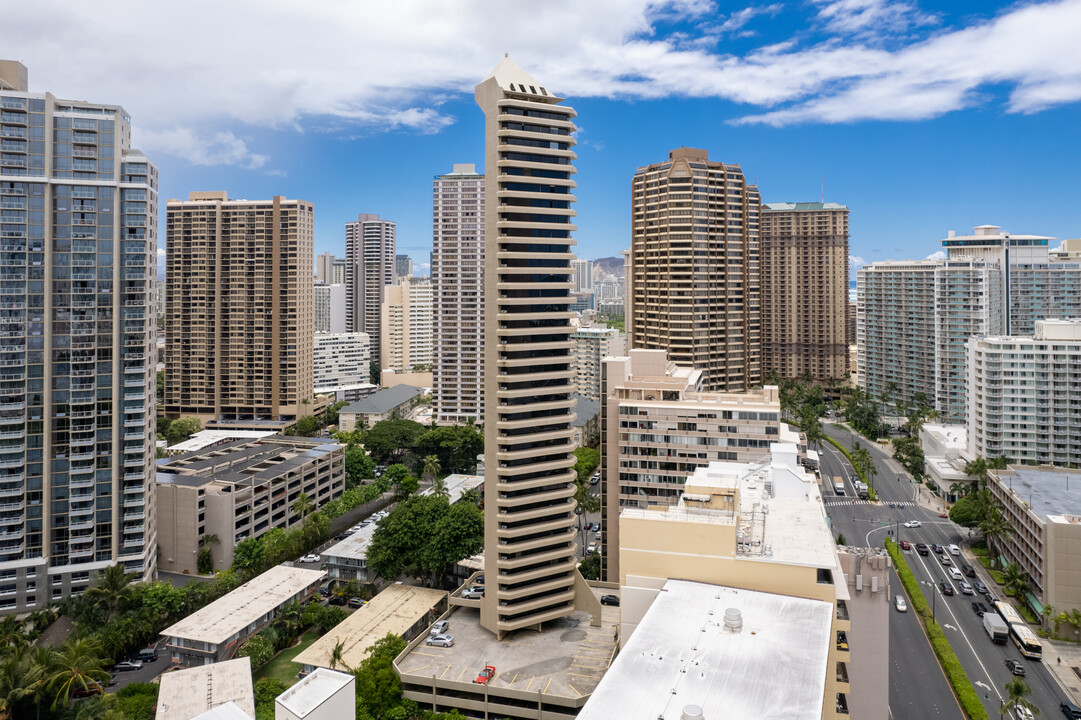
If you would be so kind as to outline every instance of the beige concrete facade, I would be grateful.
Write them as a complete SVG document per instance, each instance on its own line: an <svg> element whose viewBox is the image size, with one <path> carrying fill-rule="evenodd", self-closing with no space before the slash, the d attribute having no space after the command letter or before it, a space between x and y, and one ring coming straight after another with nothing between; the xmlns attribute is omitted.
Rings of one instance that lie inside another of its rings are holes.
<svg viewBox="0 0 1081 720"><path fill-rule="evenodd" d="M483 370L484 336L484 296L483 292L485 191L484 175L476 173L474 164L455 164L452 173L436 176L433 181L433 246L431 275L433 286L434 327L435 345L438 349L433 358L433 406L436 420L442 423L463 423L469 421L482 421L484 416Z"/></svg>
<svg viewBox="0 0 1081 720"><path fill-rule="evenodd" d="M763 206L761 215L762 331L764 372L775 370L781 378L812 377L815 381L838 383L847 380L849 371L847 333L849 257L848 208L834 203L770 203Z"/></svg>
<svg viewBox="0 0 1081 720"><path fill-rule="evenodd" d="M831 636L836 638L829 651L822 704L822 718L846 717L839 709L848 707L852 658L849 634L853 629L847 605L851 600L828 524L816 477L799 467L795 445L776 444L769 462L753 464L715 463L699 469L687 480L685 493L677 506L649 509L625 508L619 518L619 583L621 587L622 639L625 643L651 603L658 585L671 578L822 601L834 606Z"/></svg>
<svg viewBox="0 0 1081 720"><path fill-rule="evenodd" d="M604 397L601 410L602 579L614 581L619 573L619 527L616 521L622 508L676 504L684 491L684 481L698 469L714 461L751 462L768 455L770 444L782 439L778 389L772 386L753 393L715 393L702 391L702 372L675 365L661 350L631 350L628 357L607 358L604 362Z"/></svg>
<svg viewBox="0 0 1081 720"><path fill-rule="evenodd" d="M381 309L382 324L381 337L381 370L398 372L410 372L419 366L429 371L433 361L433 307L432 284L428 278L408 277L400 279L400 284L384 288L384 298Z"/></svg>
<svg viewBox="0 0 1081 720"><path fill-rule="evenodd" d="M316 509L344 493L344 446L316 439L271 436L253 441L242 440L203 451L179 455L160 465L157 477L157 508L159 569L170 572L196 574L197 552L204 538L213 535L219 540L209 545L216 571L231 568L234 545L249 537L258 537L276 527L288 529L300 524L302 519L293 506L301 493L307 494Z"/></svg>
<svg viewBox="0 0 1081 720"><path fill-rule="evenodd" d="M838 659L835 666L838 692L844 692L849 716L853 718L889 718L889 625L895 595L902 592L899 586L891 593L890 574L892 565L887 554L880 548L838 547L838 558L848 591L848 600L837 600L837 619L848 618L849 628L846 632L852 662Z"/></svg>
<svg viewBox="0 0 1081 720"><path fill-rule="evenodd" d="M314 204L278 196L266 201L229 200L225 192L191 192L187 201L167 200L167 254L165 398L164 412L167 417L196 416L206 421L292 420L312 413L314 310L312 267L314 232Z"/></svg>
<svg viewBox="0 0 1081 720"><path fill-rule="evenodd" d="M577 571L573 428L573 382L570 302L573 217L575 114L507 57L475 90L475 100L485 114L485 295L487 299L485 327L485 567L488 587L481 605L480 624L500 639L507 633L569 616L582 603L599 619L600 607Z"/></svg>
<svg viewBox="0 0 1081 720"><path fill-rule="evenodd" d="M740 166L709 161L706 150L683 148L671 151L667 161L638 168L632 180L632 241L629 272L625 279L627 347L666 350L676 363L703 371L704 389L715 391L744 391L762 383L762 317L759 258L759 216L761 201L757 186L747 184Z"/></svg>
<svg viewBox="0 0 1081 720"><path fill-rule="evenodd" d="M382 346L381 321L381 307L384 297L385 287L398 284L396 269L396 223L380 219L379 214L358 214L358 220L345 224L346 251L345 279L346 289L346 330L352 332L365 332L370 336L374 362L378 362Z"/></svg>
<svg viewBox="0 0 1081 720"><path fill-rule="evenodd" d="M602 388L602 363L605 358L612 356L621 356L625 354L625 335L614 328L609 328L604 325L581 325L570 335L574 345L575 392L586 397L596 400L600 400Z"/></svg>

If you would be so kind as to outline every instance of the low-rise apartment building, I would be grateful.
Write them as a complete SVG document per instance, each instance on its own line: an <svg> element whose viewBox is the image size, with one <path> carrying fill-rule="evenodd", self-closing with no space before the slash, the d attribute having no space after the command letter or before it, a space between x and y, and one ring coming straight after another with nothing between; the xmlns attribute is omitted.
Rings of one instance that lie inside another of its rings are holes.
<svg viewBox="0 0 1081 720"><path fill-rule="evenodd" d="M1061 468L1010 466L1007 470L989 470L988 488L1001 504L1003 513L1014 531L994 540L994 548L1009 562L1017 562L1029 575L1033 597L1027 598L1029 604L1038 613L1042 606L1050 605L1058 613L1081 608L1081 575L1077 572L1081 564L1081 477L1076 470Z"/></svg>
<svg viewBox="0 0 1081 720"><path fill-rule="evenodd" d="M919 439L924 455L924 469L928 484L949 501L956 501L958 495L953 489L956 483L961 483L966 486L974 480L966 474L964 469L969 459L967 444L966 425L929 423L923 425L919 433Z"/></svg>
<svg viewBox="0 0 1081 720"><path fill-rule="evenodd" d="M250 657L240 657L235 659L162 674L160 680L155 720L194 720L204 717L203 713L230 705L243 712L250 718L256 714ZM223 714L222 718L232 717Z"/></svg>
<svg viewBox="0 0 1081 720"><path fill-rule="evenodd" d="M389 418L403 418L419 401L423 394L421 389L405 384L399 384L376 392L339 410L339 428L344 431L352 431L360 427L371 427L376 423Z"/></svg>
<svg viewBox="0 0 1081 720"><path fill-rule="evenodd" d="M269 570L164 630L161 634L166 640L166 648L170 653L173 664L187 667L210 664L230 659L243 642L270 624L283 607L293 602L305 602L311 598L317 586L325 575L324 571L279 565Z"/></svg>
<svg viewBox="0 0 1081 720"><path fill-rule="evenodd" d="M979 337L968 341L968 383L970 390L967 424L970 455L989 458L1005 457L1020 463L1044 463L1075 467L1081 464L1081 320L1044 320L1035 322L1035 335L1031 337Z"/></svg>
<svg viewBox="0 0 1081 720"><path fill-rule="evenodd" d="M270 436L253 440L244 439L200 451L183 454L159 461L157 473L157 521L160 525L158 547L159 567L167 572L196 573L198 551L205 538L216 535L217 541L209 544L215 570L228 569L232 563L233 547L243 539L260 536L275 527L290 528L302 522L302 516L293 508L301 493L306 494L315 509L343 494L345 480L344 445L319 439Z"/></svg>

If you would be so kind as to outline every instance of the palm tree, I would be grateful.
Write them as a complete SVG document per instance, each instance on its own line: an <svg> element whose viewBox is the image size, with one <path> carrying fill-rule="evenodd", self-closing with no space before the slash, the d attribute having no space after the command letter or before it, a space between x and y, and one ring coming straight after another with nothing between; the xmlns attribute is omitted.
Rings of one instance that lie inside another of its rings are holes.
<svg viewBox="0 0 1081 720"><path fill-rule="evenodd" d="M197 555L197 571L201 574L213 574L213 561L211 545L220 543L219 537L215 534L207 534L201 539L199 544L200 546Z"/></svg>
<svg viewBox="0 0 1081 720"><path fill-rule="evenodd" d="M57 657L56 651L52 648L46 647L36 647L31 650L29 658L29 667L26 677L27 684L23 696L32 698L39 718L41 705L49 693L49 686L48 681L56 667Z"/></svg>
<svg viewBox="0 0 1081 720"><path fill-rule="evenodd" d="M9 615L0 620L0 647L16 647L28 645L28 640L26 635L24 622L19 620L14 616Z"/></svg>
<svg viewBox="0 0 1081 720"><path fill-rule="evenodd" d="M29 650L24 646L15 646L14 650L7 652L0 662L0 720L7 720L12 717L13 709L19 700L26 696L30 683L27 677L29 669Z"/></svg>
<svg viewBox="0 0 1081 720"><path fill-rule="evenodd" d="M108 683L110 675L104 668L105 662L102 657L100 644L92 639L72 637L55 652L55 669L44 680L46 686L50 688L54 696L51 708L55 711L62 703L66 704L75 689L89 689L98 684L104 685Z"/></svg>
<svg viewBox="0 0 1081 720"><path fill-rule="evenodd" d="M1018 707L1023 707L1028 709L1034 715L1038 715L1041 711L1027 698L1031 693L1031 689L1022 678L1016 677L1007 682L1005 688L1007 695L1007 699L1000 709L1000 715L1005 715L1008 710Z"/></svg>
<svg viewBox="0 0 1081 720"><path fill-rule="evenodd" d="M987 481L987 473L988 467L986 459L981 457L967 463L964 469L966 475L973 478L972 485L973 492L986 485Z"/></svg>
<svg viewBox="0 0 1081 720"><path fill-rule="evenodd" d="M481 504L482 498L479 488L473 487L462 491L460 499L463 502L468 502L478 506Z"/></svg>
<svg viewBox="0 0 1081 720"><path fill-rule="evenodd" d="M117 564L108 567L98 574L97 583L86 591L85 595L94 602L104 602L106 610L105 617L106 622L110 622L120 601L130 594L129 585L136 579L136 574L127 572L122 564Z"/></svg>
<svg viewBox="0 0 1081 720"><path fill-rule="evenodd" d="M329 660L330 670L336 670L339 666L349 673L354 672L344 661L344 641L338 640L333 647Z"/></svg>
<svg viewBox="0 0 1081 720"><path fill-rule="evenodd" d="M1002 569L1003 586L1008 593L1020 599L1030 589L1029 576L1027 572L1016 562L1010 562Z"/></svg>
<svg viewBox="0 0 1081 720"><path fill-rule="evenodd" d="M586 514L598 512L601 507L600 498L592 493L588 482L583 482L577 481L574 498L577 504L576 512L578 516L579 534L583 533L584 528L583 524L583 520ZM584 543L584 533L583 535L583 545Z"/></svg>
<svg viewBox="0 0 1081 720"><path fill-rule="evenodd" d="M1058 621L1055 615L1054 608L1048 604L1043 606L1042 617L1045 629L1050 630L1054 629L1055 635L1058 635Z"/></svg>
<svg viewBox="0 0 1081 720"><path fill-rule="evenodd" d="M310 497L305 493L301 492L293 503L292 508L295 513L301 516L301 520L306 520L307 516L314 508L314 503Z"/></svg>
<svg viewBox="0 0 1081 720"><path fill-rule="evenodd" d="M446 482L444 478L436 476L431 484L433 495L438 497L449 498L450 493L446 485Z"/></svg>
<svg viewBox="0 0 1081 720"><path fill-rule="evenodd" d="M993 566L997 565L998 554L997 549L998 540L1014 533L1013 527L997 507L993 506L985 518L979 522L978 528L982 532L987 543ZM989 494L989 491L985 490L981 492Z"/></svg>
<svg viewBox="0 0 1081 720"><path fill-rule="evenodd" d="M441 468L438 456L429 453L424 459L422 475L426 482L430 485L434 484L434 479L439 475Z"/></svg>
<svg viewBox="0 0 1081 720"><path fill-rule="evenodd" d="M955 482L949 487L949 494L954 500L954 502L959 499L964 497L970 493L970 487L967 483Z"/></svg>

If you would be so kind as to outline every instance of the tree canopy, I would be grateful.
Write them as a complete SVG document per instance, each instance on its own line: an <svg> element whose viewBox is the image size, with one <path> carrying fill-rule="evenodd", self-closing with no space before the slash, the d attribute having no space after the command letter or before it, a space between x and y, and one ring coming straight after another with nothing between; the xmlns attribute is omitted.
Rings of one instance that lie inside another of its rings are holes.
<svg viewBox="0 0 1081 720"><path fill-rule="evenodd" d="M390 419L378 423L363 433L363 441L366 449L377 463L395 462L403 458L407 452L414 448L419 437L426 432L426 428L421 424L410 420Z"/></svg>
<svg viewBox="0 0 1081 720"><path fill-rule="evenodd" d="M379 523L368 549L367 559L369 568L383 579L392 580L403 574L413 577L437 579L455 563L483 550L483 514L474 504L458 503L451 506L443 496L413 496L404 501L387 517Z"/></svg>

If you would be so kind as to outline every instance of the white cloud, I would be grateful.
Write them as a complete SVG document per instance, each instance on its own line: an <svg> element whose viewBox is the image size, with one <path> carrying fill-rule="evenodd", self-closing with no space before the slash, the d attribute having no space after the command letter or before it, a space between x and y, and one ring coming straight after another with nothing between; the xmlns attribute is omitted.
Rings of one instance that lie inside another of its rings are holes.
<svg viewBox="0 0 1081 720"><path fill-rule="evenodd" d="M158 247L157 252L157 266L159 275L165 273L166 261L166 249Z"/></svg>
<svg viewBox="0 0 1081 720"><path fill-rule="evenodd" d="M850 276L854 276L857 271L867 264L863 257L855 256L850 254L848 259L849 271Z"/></svg>
<svg viewBox="0 0 1081 720"><path fill-rule="evenodd" d="M924 259L929 260L943 260L947 259L948 255L945 251L939 250L929 255Z"/></svg>
<svg viewBox="0 0 1081 720"><path fill-rule="evenodd" d="M847 122L864 119L917 120L985 101L982 89L994 85L1011 89L1007 111L1025 113L1081 100L1081 54L1076 51L1076 29L1081 26L1081 0L1063 0L1016 6L991 20L958 29L941 29L925 40L932 17L910 2L878 0L817 0L809 7L791 2L785 12L801 12L811 29L737 56L716 40L722 33L746 33L751 19L780 12L780 3L751 6L722 16L710 0L550 0L541 4L397 1L378 3L242 0L214 5L212 22L197 2L188 12L167 13L159 3L115 0L104 13L100 4L39 0L6 10L1 34L6 56L20 58L30 69L31 90L123 104L136 122L136 141L146 149L176 155L198 165L228 164L257 170L269 163L269 150L255 145L245 127L315 129L347 133L388 131L435 133L456 120L441 108L449 98L469 93L506 52L548 87L568 96L659 98L673 96L722 98L752 107L746 123ZM61 49L78 47L78 63Z"/></svg>

